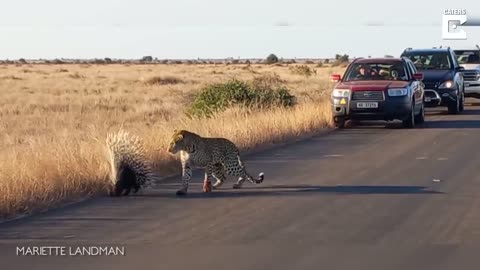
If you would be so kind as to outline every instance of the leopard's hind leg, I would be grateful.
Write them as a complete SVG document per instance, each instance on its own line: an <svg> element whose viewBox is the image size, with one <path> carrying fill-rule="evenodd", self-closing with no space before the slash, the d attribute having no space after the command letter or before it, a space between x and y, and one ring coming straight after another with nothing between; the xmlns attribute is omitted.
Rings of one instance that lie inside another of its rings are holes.
<svg viewBox="0 0 480 270"><path fill-rule="evenodd" d="M216 181L213 185L213 189L216 189L222 185L223 185L224 182L226 178L223 165L224 164L218 163L213 166L213 170L212 172L213 176L216 180Z"/></svg>

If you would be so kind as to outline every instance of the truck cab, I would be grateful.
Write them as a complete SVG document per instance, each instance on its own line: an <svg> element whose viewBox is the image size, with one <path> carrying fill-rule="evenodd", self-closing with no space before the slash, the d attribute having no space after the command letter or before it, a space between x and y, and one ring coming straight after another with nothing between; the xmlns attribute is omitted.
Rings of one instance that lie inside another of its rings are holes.
<svg viewBox="0 0 480 270"><path fill-rule="evenodd" d="M460 66L461 66L466 70L462 71L464 79L465 96L467 97L480 98L480 48L477 44L477 48L469 49L462 49L454 50L455 53Z"/></svg>

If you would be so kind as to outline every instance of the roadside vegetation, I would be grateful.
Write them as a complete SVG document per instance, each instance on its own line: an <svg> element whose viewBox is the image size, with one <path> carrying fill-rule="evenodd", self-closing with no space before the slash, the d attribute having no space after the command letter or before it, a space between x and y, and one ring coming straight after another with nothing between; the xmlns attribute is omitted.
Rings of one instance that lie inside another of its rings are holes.
<svg viewBox="0 0 480 270"><path fill-rule="evenodd" d="M32 65L25 63L19 64L0 65L0 155L0 219L51 207L63 201L71 201L104 191L107 180L108 168L103 150L105 135L122 127L143 139L158 170L163 176L179 172L179 166L165 151L169 139L174 129L188 129L206 136L219 136L231 139L244 151L284 141L300 135L311 134L330 125L330 110L328 99L332 85L328 80L331 73L342 72L342 68L323 64L321 69L315 64L294 64L284 63L280 65L250 64L144 64L140 65L120 64L58 64ZM308 68L318 71L307 76L303 72L291 72ZM146 57L145 62L154 61Z"/></svg>

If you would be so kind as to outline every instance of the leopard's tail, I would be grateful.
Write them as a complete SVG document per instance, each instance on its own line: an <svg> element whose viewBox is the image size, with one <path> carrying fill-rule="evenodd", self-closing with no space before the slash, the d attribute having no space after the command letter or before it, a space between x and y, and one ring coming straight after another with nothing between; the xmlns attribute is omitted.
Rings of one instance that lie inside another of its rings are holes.
<svg viewBox="0 0 480 270"><path fill-rule="evenodd" d="M254 182L257 184L259 184L263 182L264 180L264 174L262 171L258 176L258 178L253 180L255 181Z"/></svg>
<svg viewBox="0 0 480 270"><path fill-rule="evenodd" d="M252 183L259 184L263 182L264 180L264 173L262 172L259 174L257 178L253 178L250 174L247 173L244 165L242 161L241 160L239 155L237 155L239 165L242 167L246 175L247 180Z"/></svg>

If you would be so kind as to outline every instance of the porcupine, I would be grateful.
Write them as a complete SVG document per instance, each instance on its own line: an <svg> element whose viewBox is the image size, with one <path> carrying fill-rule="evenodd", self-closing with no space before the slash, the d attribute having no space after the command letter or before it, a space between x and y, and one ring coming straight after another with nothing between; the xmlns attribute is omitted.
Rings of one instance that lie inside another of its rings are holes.
<svg viewBox="0 0 480 270"><path fill-rule="evenodd" d="M152 182L156 181L158 177L153 171L152 165L145 156L145 149L140 139L136 136L130 135L127 131L121 130L115 133L108 133L106 140L106 147L108 159L110 167L110 178L111 184L109 194L111 196L129 195L132 189L137 193L139 189L151 186Z"/></svg>

